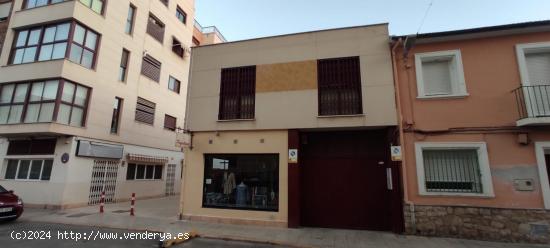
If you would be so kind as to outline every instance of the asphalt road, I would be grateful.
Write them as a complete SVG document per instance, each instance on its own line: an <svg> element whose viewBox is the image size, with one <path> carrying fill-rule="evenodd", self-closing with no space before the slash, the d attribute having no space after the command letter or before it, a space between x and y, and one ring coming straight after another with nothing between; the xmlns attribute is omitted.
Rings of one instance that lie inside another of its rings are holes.
<svg viewBox="0 0 550 248"><path fill-rule="evenodd" d="M76 226L60 224L37 223L24 220L13 222L0 222L0 247L35 248L33 247L46 248L83 247L88 248L106 248L110 247L125 248L149 248L158 247L158 238L153 237L154 233L133 232L116 229ZM192 248L213 247L246 248L250 247L269 248L278 248L277 246L240 242L234 242L210 239L195 239L175 247L187 247ZM136 235L132 237L129 235Z"/></svg>

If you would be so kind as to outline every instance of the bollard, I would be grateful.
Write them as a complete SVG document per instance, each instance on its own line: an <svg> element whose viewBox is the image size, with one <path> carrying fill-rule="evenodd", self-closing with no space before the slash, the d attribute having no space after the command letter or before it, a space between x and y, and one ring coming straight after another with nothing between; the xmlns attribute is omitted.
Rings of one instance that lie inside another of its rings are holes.
<svg viewBox="0 0 550 248"><path fill-rule="evenodd" d="M135 198L135 193L132 193L131 203L131 207L130 214L132 216L134 216L134 212Z"/></svg>
<svg viewBox="0 0 550 248"><path fill-rule="evenodd" d="M104 208L105 196L105 192L103 191L101 192L100 205L100 213L104 213Z"/></svg>

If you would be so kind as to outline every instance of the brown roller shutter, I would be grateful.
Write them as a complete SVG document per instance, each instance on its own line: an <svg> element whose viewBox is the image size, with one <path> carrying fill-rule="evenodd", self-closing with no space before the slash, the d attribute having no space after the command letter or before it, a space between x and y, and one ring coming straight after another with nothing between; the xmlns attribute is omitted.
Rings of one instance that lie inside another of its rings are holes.
<svg viewBox="0 0 550 248"><path fill-rule="evenodd" d="M176 130L176 125L177 119L174 117L169 115L165 115L164 126L167 129L174 131Z"/></svg>
<svg viewBox="0 0 550 248"><path fill-rule="evenodd" d="M154 117L156 104L152 102L146 100L142 98L138 97L138 99L136 107L136 111L135 120L141 122L153 125L154 123Z"/></svg>
<svg viewBox="0 0 550 248"><path fill-rule="evenodd" d="M161 62L155 59L149 55L147 55L143 57L141 72L141 74L157 82L161 81L160 80L161 64Z"/></svg>

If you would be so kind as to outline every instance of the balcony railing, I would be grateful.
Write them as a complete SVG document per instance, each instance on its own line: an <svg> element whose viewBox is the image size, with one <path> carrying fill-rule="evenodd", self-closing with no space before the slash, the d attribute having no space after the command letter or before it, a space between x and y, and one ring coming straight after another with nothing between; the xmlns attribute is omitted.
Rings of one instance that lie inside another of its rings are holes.
<svg viewBox="0 0 550 248"><path fill-rule="evenodd" d="M532 86L522 86L512 91L515 96L520 119L550 117L550 85L534 85Z"/></svg>

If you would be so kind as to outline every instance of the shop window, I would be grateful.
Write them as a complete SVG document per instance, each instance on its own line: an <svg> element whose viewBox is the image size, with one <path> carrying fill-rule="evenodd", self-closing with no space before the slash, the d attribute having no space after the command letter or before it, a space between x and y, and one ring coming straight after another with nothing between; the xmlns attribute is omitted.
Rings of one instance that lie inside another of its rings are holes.
<svg viewBox="0 0 550 248"><path fill-rule="evenodd" d="M51 173L53 164L53 160L49 159L43 160L37 160L15 159L9 159L6 168L5 172L4 179L9 180L37 180L46 181L50 180Z"/></svg>
<svg viewBox="0 0 550 248"><path fill-rule="evenodd" d="M156 104L142 98L138 97L138 101L137 102L135 119L136 121L152 125L154 124L154 119Z"/></svg>
<svg viewBox="0 0 550 248"><path fill-rule="evenodd" d="M417 167L417 171L421 195L476 195L491 196L493 193L490 172L486 147L485 143L416 143Z"/></svg>
<svg viewBox="0 0 550 248"><path fill-rule="evenodd" d="M205 170L203 203L203 207L218 208L255 210L268 211L278 211L279 199L279 156L275 154L221 154L217 155L209 154L205 156Z"/></svg>
<svg viewBox="0 0 550 248"><path fill-rule="evenodd" d="M256 76L256 66L245 66L247 67L228 68L222 69L221 76L221 84L219 110L219 120L248 119L254 119L255 113L255 98Z"/></svg>
<svg viewBox="0 0 550 248"><path fill-rule="evenodd" d="M129 163L128 166L126 178L128 180L161 180L162 178L163 165L147 165L141 164Z"/></svg>
<svg viewBox="0 0 550 248"><path fill-rule="evenodd" d="M362 104L362 99L360 67L360 61L359 57L351 57L347 58L324 59L318 61L318 107L320 116L343 115L355 115L363 113Z"/></svg>

